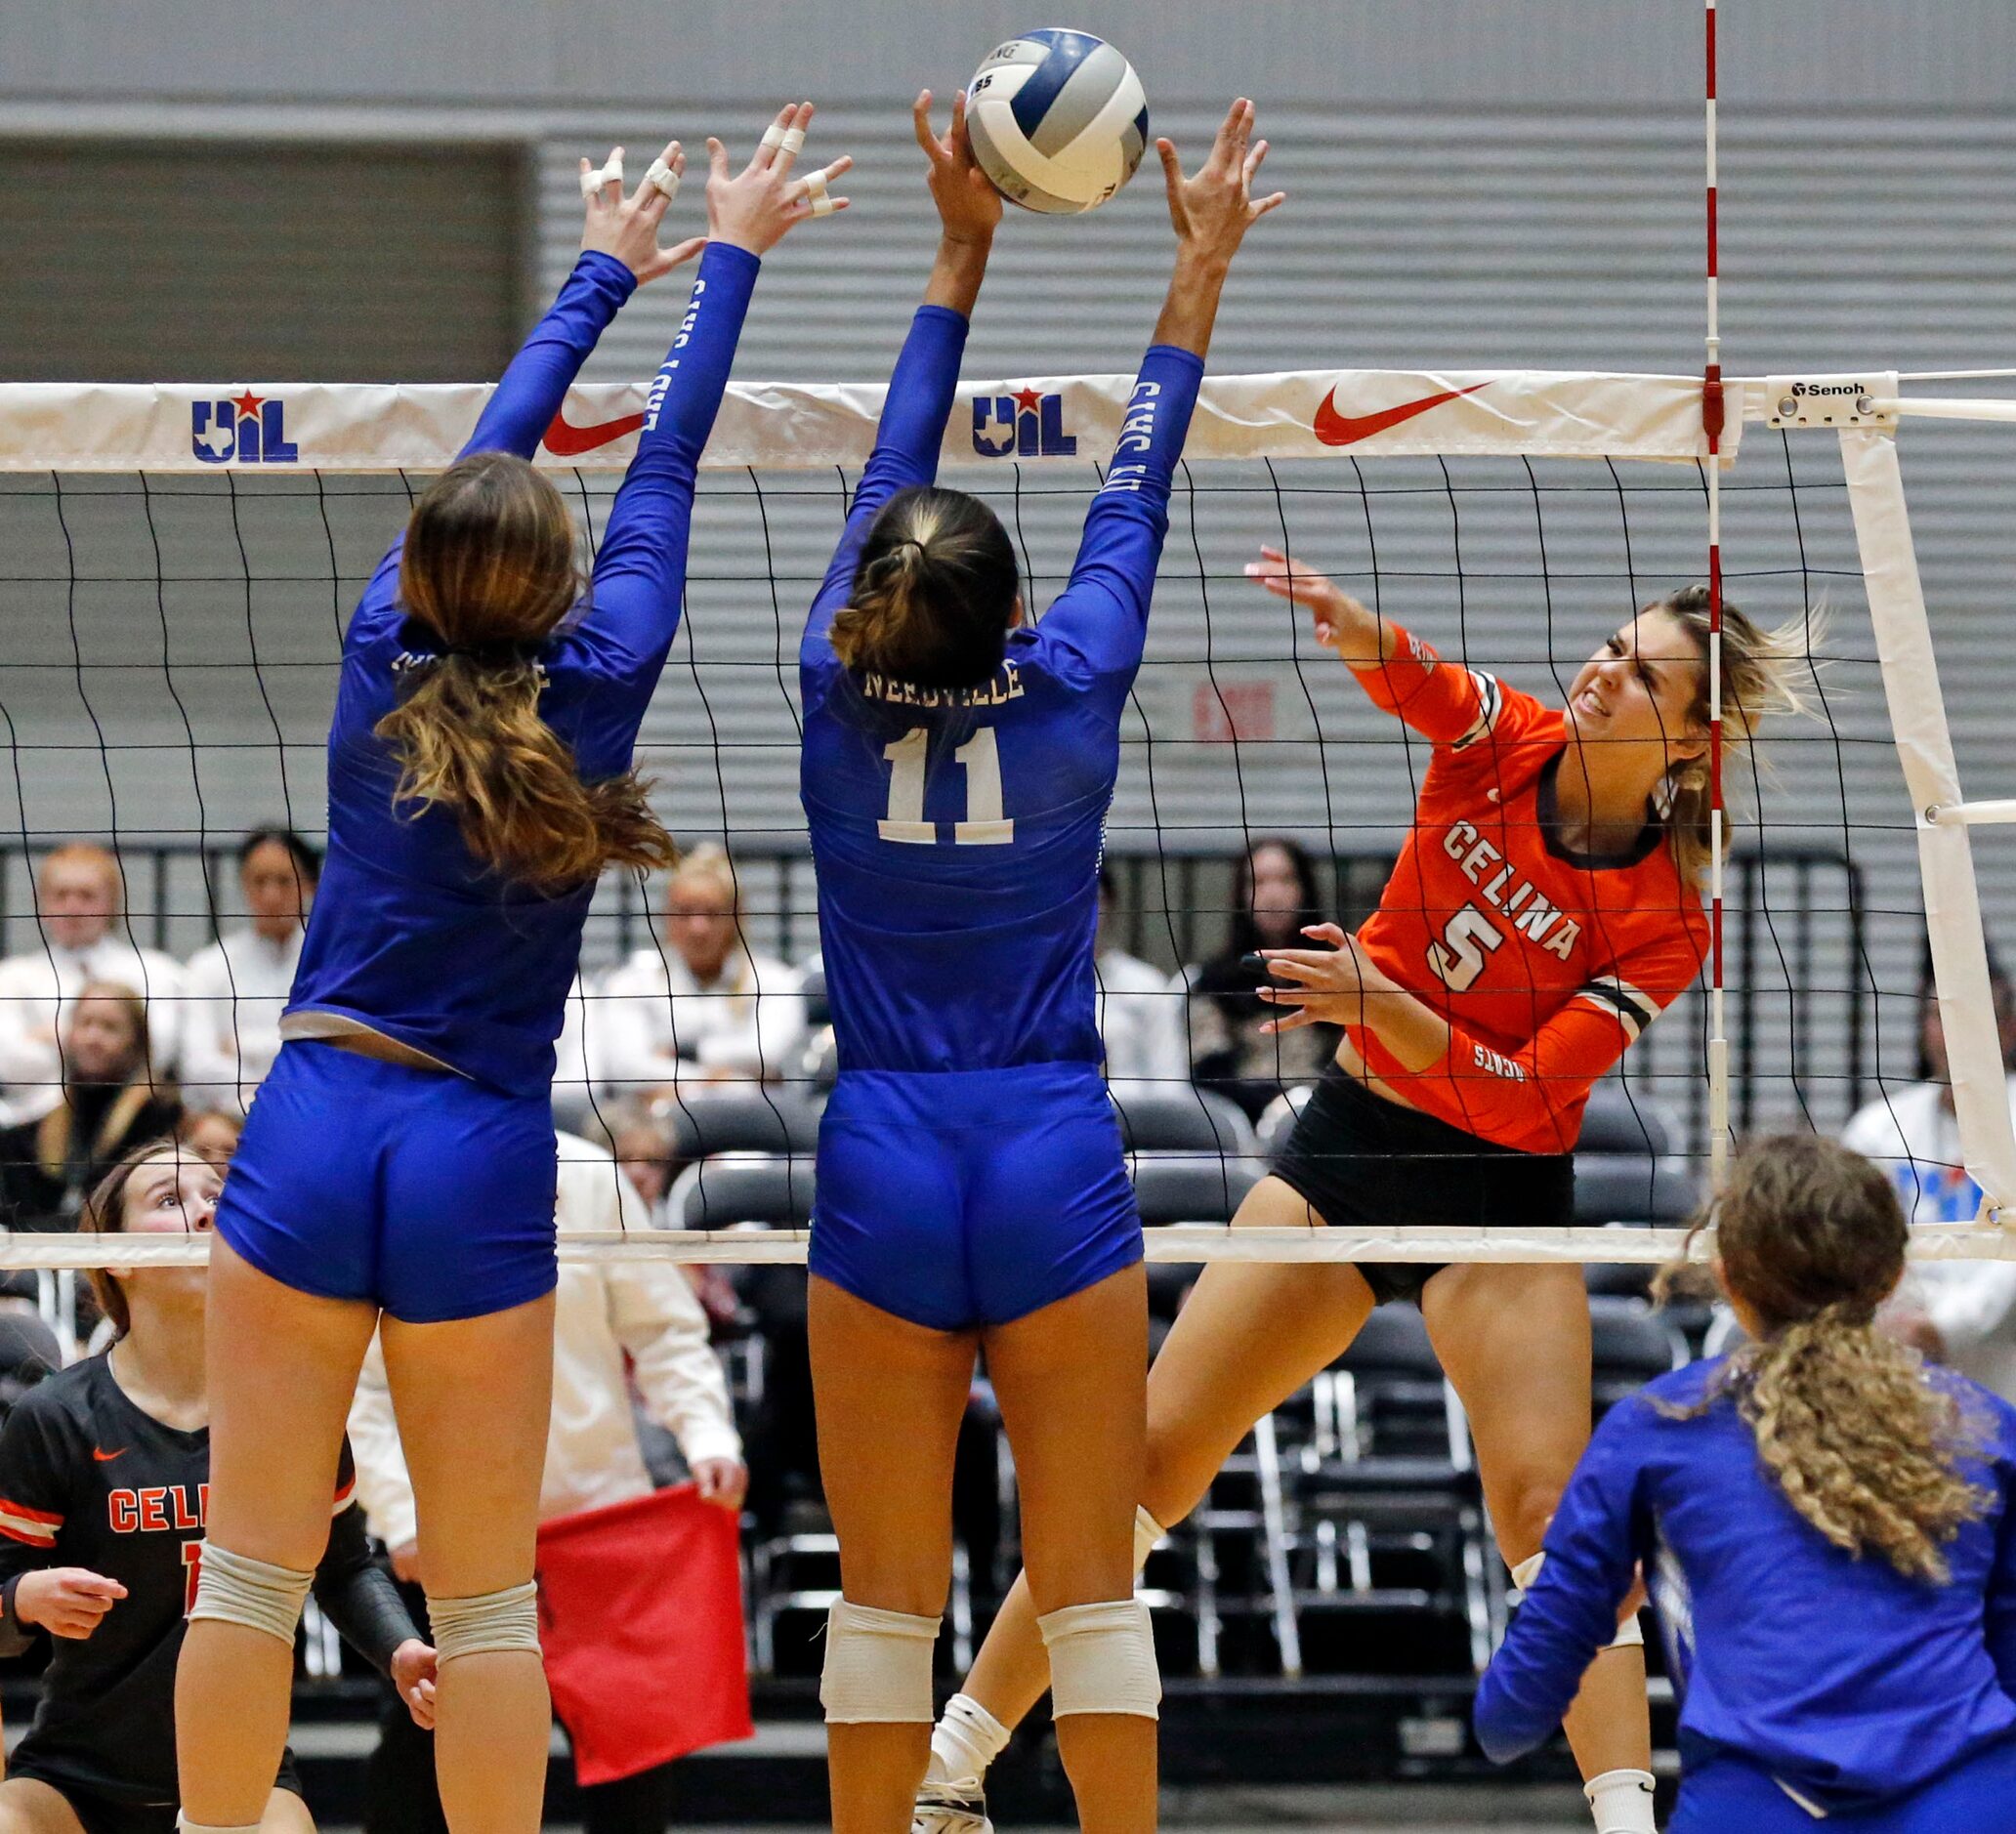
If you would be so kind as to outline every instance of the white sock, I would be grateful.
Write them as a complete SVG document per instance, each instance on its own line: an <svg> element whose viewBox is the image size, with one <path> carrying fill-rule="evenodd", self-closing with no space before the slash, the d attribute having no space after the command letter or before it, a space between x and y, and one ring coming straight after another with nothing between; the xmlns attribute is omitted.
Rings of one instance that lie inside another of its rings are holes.
<svg viewBox="0 0 2016 1834"><path fill-rule="evenodd" d="M962 1692L951 1697L933 1731L926 1780L978 1788L990 1765L1013 1736L981 1703Z"/></svg>
<svg viewBox="0 0 2016 1834"><path fill-rule="evenodd" d="M190 1821L185 1813L178 1812L176 1823L180 1834L260 1834L260 1823L255 1823L244 1826L220 1827Z"/></svg>
<svg viewBox="0 0 2016 1834"><path fill-rule="evenodd" d="M1584 1793L1590 1805L1597 1834L1656 1834L1654 1815L1655 1779L1650 1772L1633 1769L1617 1769L1603 1773L1585 1783Z"/></svg>

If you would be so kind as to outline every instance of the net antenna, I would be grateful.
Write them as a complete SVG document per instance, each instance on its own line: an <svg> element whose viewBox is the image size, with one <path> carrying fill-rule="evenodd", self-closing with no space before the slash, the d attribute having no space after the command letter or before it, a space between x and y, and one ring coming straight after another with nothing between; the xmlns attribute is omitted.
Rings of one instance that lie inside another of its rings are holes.
<svg viewBox="0 0 2016 1834"><path fill-rule="evenodd" d="M1724 940L1725 839L1721 660L1723 607L1720 479L1722 439L1726 417L1719 332L1718 140L1717 105L1717 0L1704 0L1705 290L1705 351L1701 409L1706 447L1706 484L1709 606L1708 670L1711 819L1709 1035L1707 1045L1709 1091L1709 1171L1711 1191L1721 1187L1731 1142Z"/></svg>

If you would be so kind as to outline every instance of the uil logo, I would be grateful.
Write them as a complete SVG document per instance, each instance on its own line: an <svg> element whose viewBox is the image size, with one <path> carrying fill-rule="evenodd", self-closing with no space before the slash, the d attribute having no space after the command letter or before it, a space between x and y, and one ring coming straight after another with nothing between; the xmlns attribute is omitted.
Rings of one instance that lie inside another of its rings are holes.
<svg viewBox="0 0 2016 1834"><path fill-rule="evenodd" d="M191 448L196 459L213 464L298 463L298 446L288 441L285 433L285 401L277 397L260 397L248 389L237 396L191 402Z"/></svg>
<svg viewBox="0 0 2016 1834"><path fill-rule="evenodd" d="M1063 431L1061 396L1029 389L993 396L976 396L973 401L973 443L976 453L986 457L1074 457L1077 439Z"/></svg>

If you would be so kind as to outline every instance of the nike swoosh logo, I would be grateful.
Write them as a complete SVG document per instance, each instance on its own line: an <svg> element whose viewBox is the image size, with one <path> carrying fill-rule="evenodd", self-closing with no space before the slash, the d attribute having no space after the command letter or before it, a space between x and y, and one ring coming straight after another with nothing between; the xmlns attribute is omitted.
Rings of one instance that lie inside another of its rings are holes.
<svg viewBox="0 0 2016 1834"><path fill-rule="evenodd" d="M1362 441L1440 406L1490 386L1486 382L1461 389L1445 391L1393 407L1361 416L1348 416L1336 411L1334 388L1319 408L1312 427L1319 440L1328 446L1342 446Z"/></svg>
<svg viewBox="0 0 2016 1834"><path fill-rule="evenodd" d="M109 1462L123 1456L129 1448L122 1448L109 1452L97 1448L93 1448L93 1457L96 1462Z"/></svg>
<svg viewBox="0 0 2016 1834"><path fill-rule="evenodd" d="M577 428L567 422L564 408L554 418L544 435L544 445L557 457L571 457L598 449L641 429L646 421L643 412L622 416L591 427Z"/></svg>

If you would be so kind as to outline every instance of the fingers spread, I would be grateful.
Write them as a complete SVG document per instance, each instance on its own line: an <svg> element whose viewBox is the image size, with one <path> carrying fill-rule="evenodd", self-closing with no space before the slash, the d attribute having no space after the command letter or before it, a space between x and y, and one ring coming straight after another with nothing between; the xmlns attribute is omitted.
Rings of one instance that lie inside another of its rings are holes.
<svg viewBox="0 0 2016 1834"><path fill-rule="evenodd" d="M1286 201L1286 192L1278 191L1254 204L1251 209L1250 221L1255 221L1278 208Z"/></svg>
<svg viewBox="0 0 2016 1834"><path fill-rule="evenodd" d="M710 161L710 181L726 182L729 177L729 160L725 146L717 138L709 137L706 143Z"/></svg>

